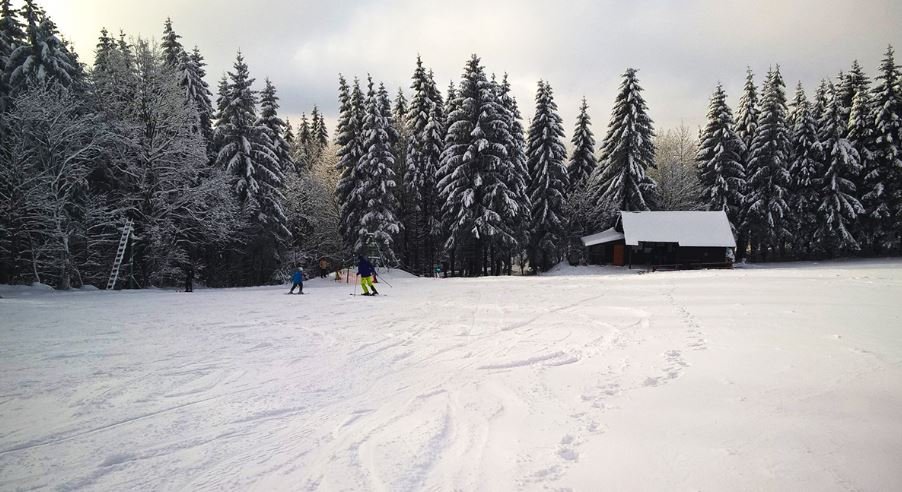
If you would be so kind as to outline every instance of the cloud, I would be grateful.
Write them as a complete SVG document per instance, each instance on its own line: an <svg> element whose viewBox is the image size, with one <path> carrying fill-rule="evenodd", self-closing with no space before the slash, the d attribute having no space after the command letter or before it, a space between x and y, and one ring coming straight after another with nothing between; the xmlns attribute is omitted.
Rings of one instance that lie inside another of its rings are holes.
<svg viewBox="0 0 902 492"><path fill-rule="evenodd" d="M661 130L684 122L693 127L703 123L709 95L717 81L722 81L735 105L748 64L761 77L771 65L780 64L788 86L800 79L810 91L819 79L847 68L856 57L873 74L888 42L902 47L902 3L895 0L842 1L838 0L757 1L717 0L562 1L516 0L434 2L423 0L350 1L274 0L251 2L244 0L158 0L154 2L115 0L46 0L42 2L67 36L74 39L83 59L89 62L99 29L103 26L135 35L160 37L164 19L170 15L186 46L198 45L208 60L211 86L231 65L240 46L254 75L261 82L268 75L279 88L284 113L294 118L318 104L333 122L337 108L337 73L364 78L368 72L391 88L408 87L417 54L434 70L442 88L451 80L457 80L470 53L478 53L489 72L508 73L524 116L531 114L535 83L541 78L551 83L568 129L573 124L580 98L588 97L597 136L602 137L620 77L626 67L637 67L652 117Z"/></svg>

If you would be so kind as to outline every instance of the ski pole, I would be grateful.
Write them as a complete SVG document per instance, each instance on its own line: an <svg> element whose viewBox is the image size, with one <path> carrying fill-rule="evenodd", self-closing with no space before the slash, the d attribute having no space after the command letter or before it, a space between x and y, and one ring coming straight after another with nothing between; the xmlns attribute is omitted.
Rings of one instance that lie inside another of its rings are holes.
<svg viewBox="0 0 902 492"><path fill-rule="evenodd" d="M391 288L393 288L393 286L383 278L380 282L384 283L390 287ZM375 274L374 275L375 277Z"/></svg>

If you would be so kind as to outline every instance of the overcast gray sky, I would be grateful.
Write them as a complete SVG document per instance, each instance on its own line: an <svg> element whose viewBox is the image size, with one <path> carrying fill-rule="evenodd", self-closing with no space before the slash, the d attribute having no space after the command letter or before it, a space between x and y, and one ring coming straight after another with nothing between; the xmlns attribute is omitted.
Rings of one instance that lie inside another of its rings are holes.
<svg viewBox="0 0 902 492"><path fill-rule="evenodd" d="M656 128L660 131L684 122L694 128L703 123L709 95L718 80L723 82L734 106L748 65L761 77L771 64L780 64L790 90L799 79L810 93L819 78L836 74L857 58L872 76L888 43L902 50L902 0L771 0L749 1L719 0L611 0L543 1L532 0L376 1L348 0L317 1L305 0L40 0L86 62L91 62L100 27L116 32L121 28L132 36L160 38L165 17L170 16L186 47L198 45L208 62L208 81L214 89L219 76L230 68L239 47L259 85L269 75L279 90L284 113L293 120L318 103L332 123L337 113L337 73L364 78L368 72L394 90L401 86L407 93L418 52L434 71L442 88L459 77L470 53L479 53L488 72L508 72L525 118L532 114L535 85L540 78L551 82L569 135L581 96L589 99L596 137L602 137L623 69L636 66Z"/></svg>

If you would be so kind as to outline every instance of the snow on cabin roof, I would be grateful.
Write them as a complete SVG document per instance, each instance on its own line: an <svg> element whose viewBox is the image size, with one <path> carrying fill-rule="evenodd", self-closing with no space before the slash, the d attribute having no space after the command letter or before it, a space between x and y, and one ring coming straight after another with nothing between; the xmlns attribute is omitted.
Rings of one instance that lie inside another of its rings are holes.
<svg viewBox="0 0 902 492"><path fill-rule="evenodd" d="M676 243L685 247L736 247L730 224L724 211L657 211L655 212L620 212L626 245L637 245L641 242L653 242Z"/></svg>
<svg viewBox="0 0 902 492"><path fill-rule="evenodd" d="M602 232L582 237L581 240L586 247L593 246L595 245L619 240L624 238L624 234L615 230L613 227Z"/></svg>

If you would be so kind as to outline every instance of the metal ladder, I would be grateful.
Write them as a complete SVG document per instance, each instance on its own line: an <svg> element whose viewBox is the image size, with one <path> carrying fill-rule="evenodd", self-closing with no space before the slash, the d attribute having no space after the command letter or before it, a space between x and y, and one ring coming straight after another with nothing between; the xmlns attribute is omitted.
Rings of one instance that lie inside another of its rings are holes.
<svg viewBox="0 0 902 492"><path fill-rule="evenodd" d="M125 253L130 235L132 230L133 223L131 219L127 219L124 226L123 231L117 251L115 259L106 289L111 290L114 288L117 282L120 269Z"/></svg>

